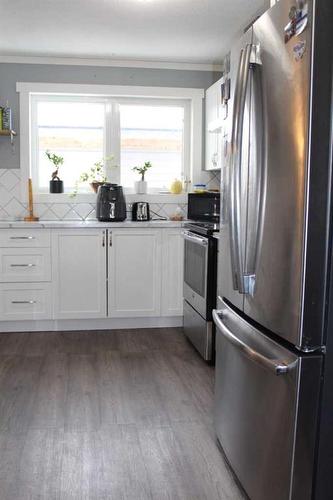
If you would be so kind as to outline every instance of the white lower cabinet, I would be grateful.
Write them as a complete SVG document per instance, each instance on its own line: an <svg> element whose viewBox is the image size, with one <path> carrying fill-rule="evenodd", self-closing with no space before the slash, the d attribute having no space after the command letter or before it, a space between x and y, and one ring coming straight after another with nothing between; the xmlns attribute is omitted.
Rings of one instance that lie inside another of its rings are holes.
<svg viewBox="0 0 333 500"><path fill-rule="evenodd" d="M52 316L52 306L51 283L0 283L0 321L19 320L39 320L50 319Z"/></svg>
<svg viewBox="0 0 333 500"><path fill-rule="evenodd" d="M125 317L160 316L161 310L161 238L163 230L125 228L109 231L108 264L108 311L110 317Z"/></svg>
<svg viewBox="0 0 333 500"><path fill-rule="evenodd" d="M0 245L0 321L15 320L67 320L149 317L178 317L182 315L183 288L183 241L180 228L129 228L104 229L95 228L51 229L51 248L34 246L36 240L47 245L50 233L46 231L44 239L41 232L26 231L21 233L17 230L11 234L8 230L0 235L3 246ZM14 240L15 247L7 246Z"/></svg>
<svg viewBox="0 0 333 500"><path fill-rule="evenodd" d="M181 231L178 229L164 229L162 232L162 305L161 316L181 316L183 313L183 274L184 252L184 242Z"/></svg>
<svg viewBox="0 0 333 500"><path fill-rule="evenodd" d="M32 282L51 281L51 263L50 248L0 248L0 282Z"/></svg>
<svg viewBox="0 0 333 500"><path fill-rule="evenodd" d="M105 318L106 314L106 230L98 229L75 229L69 230L53 230L52 235L52 251L54 290L54 319L72 319Z"/></svg>

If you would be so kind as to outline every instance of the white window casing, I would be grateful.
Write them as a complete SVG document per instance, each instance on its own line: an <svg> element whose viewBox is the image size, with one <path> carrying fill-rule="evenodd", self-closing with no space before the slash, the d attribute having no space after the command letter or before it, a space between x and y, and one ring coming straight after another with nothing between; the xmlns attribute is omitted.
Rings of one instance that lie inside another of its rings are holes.
<svg viewBox="0 0 333 500"><path fill-rule="evenodd" d="M66 99L72 100L86 98L98 102L104 101L106 106L105 125L104 156L112 152L115 165L120 165L120 120L119 107L120 103L132 104L136 102L141 103L144 97L144 104L184 105L184 124L183 179L194 183L199 179L202 166L202 117L204 90L200 89L157 87L93 85L30 83L18 82L16 88L20 95L20 163L22 183L22 194L23 200L27 200L27 181L30 176L36 179L36 160L37 144L31 142L37 140L36 123L34 100L42 97L49 99L59 99L59 95ZM35 192L35 198L36 202L68 202L68 193L58 195ZM78 202L93 201L96 196L92 193L79 193L74 201ZM113 180L120 181L120 168L113 172ZM151 194L156 198L157 192ZM132 193L130 189L125 193Z"/></svg>

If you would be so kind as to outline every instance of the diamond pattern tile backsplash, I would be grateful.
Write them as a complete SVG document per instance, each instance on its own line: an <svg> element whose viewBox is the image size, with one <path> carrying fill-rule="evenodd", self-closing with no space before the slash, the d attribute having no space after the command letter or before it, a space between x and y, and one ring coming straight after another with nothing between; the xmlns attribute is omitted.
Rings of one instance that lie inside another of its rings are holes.
<svg viewBox="0 0 333 500"><path fill-rule="evenodd" d="M27 204L22 202L21 193L20 169L0 169L0 220L19 219L27 215ZM68 203L34 203L34 212L42 220L88 220L95 219L95 204L89 203L76 203L74 200ZM151 211L156 213L159 217L165 217L169 218L175 211L179 205L186 217L187 204L167 203L154 203L150 205ZM209 188L218 188L220 183L220 176L218 172L206 172L204 181ZM130 205L128 205L128 217L130 214Z"/></svg>

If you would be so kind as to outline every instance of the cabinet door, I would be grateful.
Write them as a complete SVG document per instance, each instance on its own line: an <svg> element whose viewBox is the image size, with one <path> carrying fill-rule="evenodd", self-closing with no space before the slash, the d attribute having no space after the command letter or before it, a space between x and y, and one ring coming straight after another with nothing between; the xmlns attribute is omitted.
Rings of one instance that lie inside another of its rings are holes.
<svg viewBox="0 0 333 500"><path fill-rule="evenodd" d="M0 248L0 282L34 282L51 281L51 275L50 248Z"/></svg>
<svg viewBox="0 0 333 500"><path fill-rule="evenodd" d="M221 168L221 156L222 134L222 119L221 90L222 78L216 82L206 91L205 112L205 170L217 170Z"/></svg>
<svg viewBox="0 0 333 500"><path fill-rule="evenodd" d="M178 316L183 314L183 272L184 250L184 242L181 229L165 229L162 233L162 316Z"/></svg>
<svg viewBox="0 0 333 500"><path fill-rule="evenodd" d="M222 78L216 82L210 87L206 90L205 97L205 109L206 125L216 120L219 116L219 109L218 105L220 96L220 88Z"/></svg>
<svg viewBox="0 0 333 500"><path fill-rule="evenodd" d="M24 229L0 229L0 248L41 248L50 247L50 231L44 228L42 229L32 229L28 227Z"/></svg>
<svg viewBox="0 0 333 500"><path fill-rule="evenodd" d="M66 318L71 319L100 318L106 317L106 231L98 229L75 229L54 231L52 237L54 289L54 314L56 319Z"/></svg>
<svg viewBox="0 0 333 500"><path fill-rule="evenodd" d="M125 317L160 316L161 274L161 264L160 260L161 248L161 230L147 229L136 229L132 228L109 231L108 301L109 317Z"/></svg>
<svg viewBox="0 0 333 500"><path fill-rule="evenodd" d="M52 319L52 300L51 283L0 283L0 321L35 320Z"/></svg>

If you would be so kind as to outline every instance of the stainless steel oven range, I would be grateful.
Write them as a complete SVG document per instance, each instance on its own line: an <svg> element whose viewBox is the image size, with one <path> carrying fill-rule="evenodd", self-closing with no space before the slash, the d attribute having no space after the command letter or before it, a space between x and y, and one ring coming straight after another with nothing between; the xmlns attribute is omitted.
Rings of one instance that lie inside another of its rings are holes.
<svg viewBox="0 0 333 500"><path fill-rule="evenodd" d="M216 210L219 210L219 193L207 194L207 202L205 203L204 195L199 195L200 203L196 202L195 195L191 195L192 200L189 199L189 213L193 212L193 203L199 204L202 211L202 215L196 210L196 217L203 219L185 223L183 235L185 248L184 255L184 330L185 334L206 361L214 360L215 344L215 337L212 316L212 311L216 304L217 248L218 241L214 235L220 230L216 218Z"/></svg>

